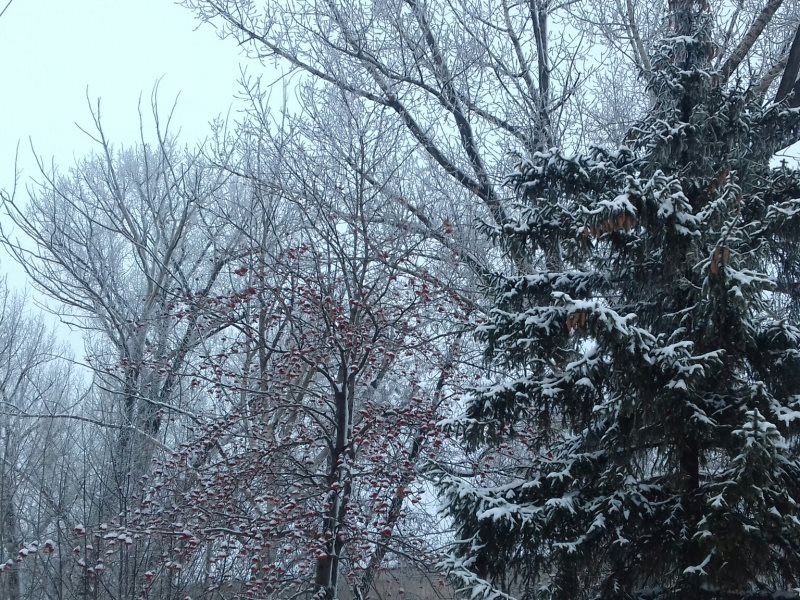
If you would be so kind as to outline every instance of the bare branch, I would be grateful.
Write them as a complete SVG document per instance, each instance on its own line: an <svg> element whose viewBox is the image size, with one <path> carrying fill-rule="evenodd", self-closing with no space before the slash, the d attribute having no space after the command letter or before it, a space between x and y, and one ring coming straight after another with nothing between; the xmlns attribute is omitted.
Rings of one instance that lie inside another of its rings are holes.
<svg viewBox="0 0 800 600"><path fill-rule="evenodd" d="M8 1L1 11L0 12L0 17L2 17L8 9L14 0L8 0Z"/></svg>
<svg viewBox="0 0 800 600"><path fill-rule="evenodd" d="M746 57L774 15L783 3L783 0L769 0L753 23L736 48L725 62L720 70L719 76L722 82L726 82L732 74L739 66Z"/></svg>
<svg viewBox="0 0 800 600"><path fill-rule="evenodd" d="M787 58L783 62L785 66L775 97L775 102L780 102L790 93L798 78L798 72L800 72L800 24L796 31Z"/></svg>

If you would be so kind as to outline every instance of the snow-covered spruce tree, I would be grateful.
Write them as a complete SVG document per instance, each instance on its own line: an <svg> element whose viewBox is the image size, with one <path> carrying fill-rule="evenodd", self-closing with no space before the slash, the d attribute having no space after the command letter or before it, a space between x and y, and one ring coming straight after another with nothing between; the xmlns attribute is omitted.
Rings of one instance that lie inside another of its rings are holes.
<svg viewBox="0 0 800 600"><path fill-rule="evenodd" d="M501 477L474 479L448 477L444 488L460 539L449 566L476 597L577 598L729 599L797 597L800 577L800 329L796 324L800 245L800 171L770 167L770 159L797 130L799 118L792 95L767 104L754 89L733 89L710 64L713 52L705 3L688 0L673 13L670 36L655 53L649 91L654 101L649 116L632 131L625 147L569 157L558 151L542 152L521 163L513 179L520 203L517 219L494 231L524 274L496 276L493 316L477 333L487 345L487 358L505 378L475 392L462 425L466 438L476 450L501 444L518 450ZM539 431L540 446L528 443L522 456L515 431Z"/></svg>

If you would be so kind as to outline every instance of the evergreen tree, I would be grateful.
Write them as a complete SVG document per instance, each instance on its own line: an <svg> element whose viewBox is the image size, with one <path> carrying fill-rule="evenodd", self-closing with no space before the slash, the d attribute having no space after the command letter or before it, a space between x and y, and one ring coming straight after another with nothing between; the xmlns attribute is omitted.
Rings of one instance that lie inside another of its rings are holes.
<svg viewBox="0 0 800 600"><path fill-rule="evenodd" d="M632 131L625 146L612 151L598 148L574 158L552 149L521 163L512 178L520 203L516 218L494 232L524 273L495 277L495 304L490 322L478 329L489 359L506 377L471 397L462 430L474 449L508 442L518 450L502 480L446 478L445 491L461 539L449 565L476 597L500 597L502 589L516 597L564 599L583 598L725 599L798 597L793 589L800 586L800 332L795 317L800 295L800 172L785 165L771 169L769 160L797 130L799 119L792 93L770 104L754 89L735 89L712 66L713 45L707 5L690 1L674 2L670 36L655 53L648 88L654 101L649 116ZM539 431L538 444L514 445L521 431Z"/></svg>

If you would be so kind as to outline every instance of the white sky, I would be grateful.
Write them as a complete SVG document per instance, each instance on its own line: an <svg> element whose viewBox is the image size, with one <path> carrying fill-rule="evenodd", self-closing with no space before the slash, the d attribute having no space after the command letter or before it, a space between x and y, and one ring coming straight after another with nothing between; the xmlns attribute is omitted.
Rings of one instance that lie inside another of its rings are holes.
<svg viewBox="0 0 800 600"><path fill-rule="evenodd" d="M244 58L233 40L220 40L213 29L207 25L200 27L191 12L166 0L14 0L0 20L0 189L12 189L16 148L19 141L19 167L22 171L17 199L25 202L25 178L37 175L30 143L48 164L51 159L65 169L97 146L75 124L92 129L87 97L101 100L102 120L108 137L116 144L129 145L139 141L138 103L141 95L144 116L149 116L152 87L159 81L159 104L167 111L179 96L173 123L180 128L180 139L190 146L208 135L210 121L233 110L242 65L253 73L262 68ZM10 288L31 294L24 271L4 253L0 251L0 276L6 275ZM81 338L53 322L80 361L83 353ZM8 1L0 0L0 11Z"/></svg>
<svg viewBox="0 0 800 600"><path fill-rule="evenodd" d="M75 126L75 122L85 125L90 123L86 94L95 99L101 97L105 122L112 139L132 143L138 136L137 105L140 93L147 104L155 82L162 77L159 95L161 105L168 106L180 91L177 116L186 142L205 136L208 121L228 111L237 90L240 56L236 42L220 40L208 25L195 30L198 24L191 12L166 0L14 0L0 22L0 84L4 90L0 97L0 185L7 186L11 158L18 140L24 140L26 154L30 154L27 141L29 135L38 152L62 164L84 154L92 144Z"/></svg>
<svg viewBox="0 0 800 600"><path fill-rule="evenodd" d="M93 143L75 124L92 128L87 98L101 99L102 119L109 138L117 144L135 144L139 135L137 106L141 95L144 112L149 115L151 90L159 79L159 104L167 110L180 92L175 118L183 142L191 144L207 135L209 121L230 111L237 91L241 65L257 70L258 66L244 59L233 40L220 40L209 25L199 27L191 12L166 0L13 0L0 23L0 189L10 189L13 183L15 148L20 142L21 183L36 171L30 147L31 141L39 155L65 168L94 148ZM8 273L10 282L21 288L20 271L4 256L0 256L0 273ZM0 0L1 11L8 0Z"/></svg>

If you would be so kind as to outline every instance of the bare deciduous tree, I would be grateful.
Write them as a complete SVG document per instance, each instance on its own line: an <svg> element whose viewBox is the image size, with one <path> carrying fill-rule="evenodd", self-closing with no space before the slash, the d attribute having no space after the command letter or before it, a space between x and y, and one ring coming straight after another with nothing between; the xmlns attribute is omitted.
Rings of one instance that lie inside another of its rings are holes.
<svg viewBox="0 0 800 600"><path fill-rule="evenodd" d="M96 474L84 482L88 496L84 519L101 523L128 513L139 478L147 473L156 450L180 437L181 431L169 425L177 415L192 415L193 392L182 374L199 343L219 330L220 323L201 322L193 317L179 321L173 318L173 305L187 297L209 294L232 255L230 250L238 234L205 210L214 195L227 195L233 202L240 189L228 185L227 174L204 163L200 154L181 150L169 133L169 121L163 123L155 113L154 143L147 143L144 132L140 145L129 150L113 148L102 129L98 107L93 113L99 153L83 160L66 175L46 170L40 162L42 180L30 187L27 206L14 197L2 196L3 204L14 228L5 227L1 235L6 249L21 264L39 292L51 301L49 309L75 330L84 331L88 365L94 376L90 395L95 406L83 405L95 422L105 425L101 455L91 458ZM120 595L133 595L135 556L118 582ZM84 560L87 565L99 556Z"/></svg>

